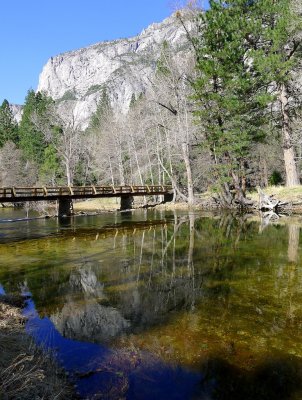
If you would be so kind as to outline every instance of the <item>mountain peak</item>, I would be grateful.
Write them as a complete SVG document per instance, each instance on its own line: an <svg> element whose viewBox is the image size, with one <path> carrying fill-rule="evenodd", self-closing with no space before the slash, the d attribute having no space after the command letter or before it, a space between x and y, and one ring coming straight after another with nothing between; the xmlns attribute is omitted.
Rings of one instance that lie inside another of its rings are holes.
<svg viewBox="0 0 302 400"><path fill-rule="evenodd" d="M82 48L64 53L50 58L41 72L37 90L45 92L59 103L59 109L64 119L71 115L82 128L87 128L91 115L95 112L104 88L106 88L112 107L116 112L127 113L133 95L137 97L148 89L156 68L156 64L161 52L163 43L167 42L176 51L187 42L187 34L174 14L159 23L153 23L136 36L129 38L101 42Z"/></svg>

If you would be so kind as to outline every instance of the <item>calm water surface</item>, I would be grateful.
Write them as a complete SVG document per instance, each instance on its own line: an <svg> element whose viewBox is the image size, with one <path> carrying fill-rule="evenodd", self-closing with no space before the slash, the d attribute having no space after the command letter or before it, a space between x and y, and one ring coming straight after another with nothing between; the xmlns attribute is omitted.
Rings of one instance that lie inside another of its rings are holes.
<svg viewBox="0 0 302 400"><path fill-rule="evenodd" d="M212 216L199 213L179 213L156 211L139 211L131 213L84 216L61 220L51 219L15 220L24 217L24 211L0 209L0 284L6 293L23 293L29 297L25 311L29 318L26 328L38 343L54 350L58 360L69 374L82 398L93 399L246 399L295 400L302 399L302 288L300 229L302 218L281 219L279 224L265 225L256 219L226 215Z"/></svg>

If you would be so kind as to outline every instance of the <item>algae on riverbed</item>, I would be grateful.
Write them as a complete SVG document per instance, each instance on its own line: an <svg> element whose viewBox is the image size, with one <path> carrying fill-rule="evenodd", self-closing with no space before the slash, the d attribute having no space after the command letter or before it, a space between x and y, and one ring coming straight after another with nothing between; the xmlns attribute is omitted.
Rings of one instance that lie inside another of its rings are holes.
<svg viewBox="0 0 302 400"><path fill-rule="evenodd" d="M102 215L64 224L51 235L30 238L0 245L1 255L4 259L0 272L0 280L8 290L18 292L21 283L26 282L40 317L45 317L60 336L73 342L104 346L117 354L114 363L114 375L124 374L121 383L131 393L131 373L121 365L118 371L118 355L135 352L141 375L150 371L144 364L146 359L160 360L172 374L173 368L185 368L199 374L199 389L205 391L210 399L301 399L302 317L300 221L291 219L286 223L263 226L257 221L246 216L215 215L192 213L157 213L126 214L117 224L102 224ZM107 371L112 367L112 357L94 360L93 367L87 366L83 373L82 384L87 374L98 375L101 368ZM80 354L69 355L75 364L80 358ZM283 381L286 389L279 387Z"/></svg>

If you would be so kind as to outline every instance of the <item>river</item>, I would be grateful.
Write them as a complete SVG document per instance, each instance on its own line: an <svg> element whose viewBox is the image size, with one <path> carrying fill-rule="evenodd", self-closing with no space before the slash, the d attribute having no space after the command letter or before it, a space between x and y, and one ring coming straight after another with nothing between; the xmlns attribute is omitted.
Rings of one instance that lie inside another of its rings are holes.
<svg viewBox="0 0 302 400"><path fill-rule="evenodd" d="M24 220L24 210L0 209L0 285L6 293L23 293L28 299L24 313L29 317L25 328L37 343L52 350L60 365L64 367L81 397L88 399L201 399L205 400L240 399L298 400L302 398L302 284L300 227L302 223L302 217L281 218L278 222L267 225L257 217L233 216L229 214L213 215L209 213L148 210L59 219L36 219Z"/></svg>

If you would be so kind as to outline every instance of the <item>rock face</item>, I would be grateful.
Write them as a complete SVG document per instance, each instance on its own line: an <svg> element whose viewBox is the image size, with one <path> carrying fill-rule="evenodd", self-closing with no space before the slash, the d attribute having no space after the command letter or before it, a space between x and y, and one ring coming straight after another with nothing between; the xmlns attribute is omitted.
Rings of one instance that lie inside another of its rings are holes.
<svg viewBox="0 0 302 400"><path fill-rule="evenodd" d="M187 52L188 42L185 30L174 15L159 23L154 23L144 30L138 36L126 39L98 43L89 47L65 53L51 58L44 67L39 79L38 91L44 91L59 103L59 110L64 119L71 115L81 128L87 127L90 117L96 109L99 100L105 87L109 97L111 105L116 112L127 112L133 95L137 98L141 93L145 93L155 72L156 64L162 50L163 45L166 41L174 52Z"/></svg>
<svg viewBox="0 0 302 400"><path fill-rule="evenodd" d="M21 105L14 104L10 104L10 108L12 112L13 116L17 123L20 123L22 116L23 110L23 106Z"/></svg>

